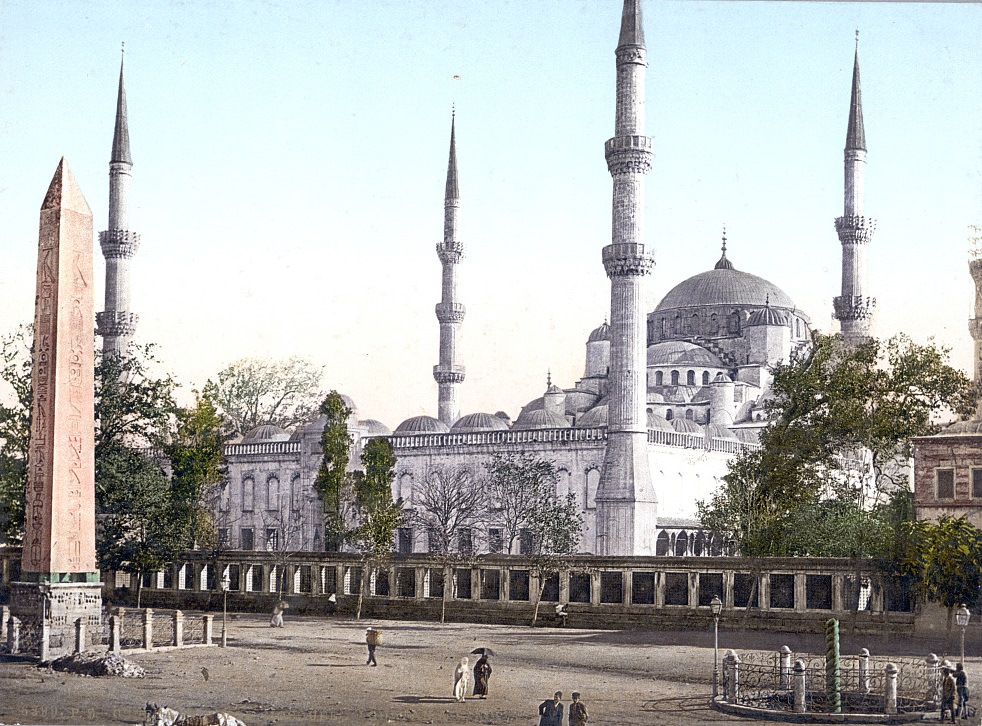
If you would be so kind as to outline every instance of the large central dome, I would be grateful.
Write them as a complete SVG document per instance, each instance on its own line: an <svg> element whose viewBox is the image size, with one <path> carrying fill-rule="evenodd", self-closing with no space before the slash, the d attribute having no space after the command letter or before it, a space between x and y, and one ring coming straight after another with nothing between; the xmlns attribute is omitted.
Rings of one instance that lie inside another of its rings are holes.
<svg viewBox="0 0 982 726"><path fill-rule="evenodd" d="M717 268L693 276L685 280L668 292L655 309L657 311L693 307L716 306L763 306L766 302L772 307L794 310L795 304L785 292L772 283L755 275L730 268Z"/></svg>

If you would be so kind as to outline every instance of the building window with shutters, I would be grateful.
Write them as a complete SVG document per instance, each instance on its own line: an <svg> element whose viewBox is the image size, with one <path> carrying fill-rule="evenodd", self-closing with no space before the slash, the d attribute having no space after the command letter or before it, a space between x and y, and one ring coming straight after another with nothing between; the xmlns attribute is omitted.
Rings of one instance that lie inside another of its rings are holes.
<svg viewBox="0 0 982 726"><path fill-rule="evenodd" d="M240 534L240 538L241 550L250 551L254 549L254 533L252 528L242 528Z"/></svg>
<svg viewBox="0 0 982 726"><path fill-rule="evenodd" d="M938 469L936 472L936 493L937 499L954 499L954 469Z"/></svg>
<svg viewBox="0 0 982 726"><path fill-rule="evenodd" d="M982 468L972 468L971 493L971 497L974 499L982 499Z"/></svg>

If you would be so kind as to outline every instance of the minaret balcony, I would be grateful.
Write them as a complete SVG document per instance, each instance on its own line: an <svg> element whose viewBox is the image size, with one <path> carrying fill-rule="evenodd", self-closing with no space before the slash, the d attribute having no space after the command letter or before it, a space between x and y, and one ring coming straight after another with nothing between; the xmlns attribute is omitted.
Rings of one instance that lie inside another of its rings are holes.
<svg viewBox="0 0 982 726"><path fill-rule="evenodd" d="M982 318L973 318L968 321L969 332L974 341L982 341Z"/></svg>
<svg viewBox="0 0 982 726"><path fill-rule="evenodd" d="M977 286L982 285L982 258L977 258L969 260L969 269L971 277Z"/></svg>
<svg viewBox="0 0 982 726"><path fill-rule="evenodd" d="M455 264L459 262L463 254L463 247L461 243L455 241L450 242L445 241L436 245L436 251L442 264Z"/></svg>
<svg viewBox="0 0 982 726"><path fill-rule="evenodd" d="M445 303L441 302L436 304L435 309L436 315L440 323L458 323L462 322L465 316L466 310L465 305L458 303Z"/></svg>
<svg viewBox="0 0 982 726"><path fill-rule="evenodd" d="M869 319L872 315L876 302L874 298L861 296L838 296L833 299L833 304L834 310L833 317L838 320L843 321L852 321Z"/></svg>
<svg viewBox="0 0 982 726"><path fill-rule="evenodd" d="M638 243L619 243L609 245L603 248L602 255L603 263L608 277L641 276L649 274L654 263L652 256L647 252L646 245Z"/></svg>
<svg viewBox="0 0 982 726"><path fill-rule="evenodd" d="M439 384L458 384L463 382L465 378L465 367L457 365L436 365L433 369L433 374L435 381Z"/></svg>
<svg viewBox="0 0 982 726"><path fill-rule="evenodd" d="M869 244L875 229L876 221L872 218L856 215L838 217L835 221L835 227L841 244Z"/></svg>
<svg viewBox="0 0 982 726"><path fill-rule="evenodd" d="M605 155L609 172L613 175L636 173L644 174L649 172L653 163L652 138L642 135L619 135L607 140L605 144Z"/></svg>
<svg viewBox="0 0 982 726"><path fill-rule="evenodd" d="M139 247L140 237L138 233L118 229L116 230L103 231L99 233L100 244L104 257L108 259L133 258Z"/></svg>
<svg viewBox="0 0 982 726"><path fill-rule="evenodd" d="M97 335L104 337L113 337L132 336L135 331L139 319L139 315L135 313L123 311L105 311L96 313Z"/></svg>

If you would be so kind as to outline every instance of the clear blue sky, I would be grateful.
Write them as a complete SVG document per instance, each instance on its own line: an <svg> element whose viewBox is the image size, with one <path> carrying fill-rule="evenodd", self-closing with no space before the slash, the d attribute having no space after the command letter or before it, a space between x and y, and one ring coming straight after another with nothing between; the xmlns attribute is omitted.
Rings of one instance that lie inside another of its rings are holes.
<svg viewBox="0 0 982 726"><path fill-rule="evenodd" d="M517 409L544 390L547 368L566 387L582 375L585 337L608 314L609 286L599 255L610 239L610 183L602 144L613 133L614 59L621 0L338 0L322 2L34 2L1 0L0 13L0 331L32 319L38 208L61 155L65 155L94 212L96 231L106 228L109 160L121 40L126 42L126 80L132 148L131 229L142 234L142 246L132 265L133 310L141 315L137 339L156 342L166 367L188 386L198 386L237 357L302 355L326 366L324 385L352 395L361 414L394 426L411 415L436 412L438 259L451 106L456 103L463 243L460 296L467 309L460 357L468 372L460 393L462 412ZM658 261L648 286L649 309L676 283L715 264L724 223L734 265L775 282L824 330L833 330L831 299L839 290L840 247L832 221L842 213L842 165L855 30L859 29L868 158L866 208L879 221L870 251L871 290L878 300L877 333L907 332L920 342L931 336L953 348L956 364L971 369L971 344L966 325L974 295L966 264L968 225L982 223L982 9L975 4L648 1L643 4L648 50L647 133L654 138L655 162L647 184L647 239ZM97 310L102 310L102 257L96 246Z"/></svg>

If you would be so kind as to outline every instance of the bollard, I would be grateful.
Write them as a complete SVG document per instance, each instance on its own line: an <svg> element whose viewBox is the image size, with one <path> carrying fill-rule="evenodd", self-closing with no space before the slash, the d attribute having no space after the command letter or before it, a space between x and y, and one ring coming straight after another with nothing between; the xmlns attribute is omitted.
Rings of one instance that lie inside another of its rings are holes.
<svg viewBox="0 0 982 726"><path fill-rule="evenodd" d="M841 681L839 635L839 625L838 620L831 618L826 621L825 641L826 649L826 694L829 710L838 714L842 711L841 700Z"/></svg>
<svg viewBox="0 0 982 726"><path fill-rule="evenodd" d="M50 623L47 619L43 619L40 628L40 662L43 663L50 661Z"/></svg>
<svg viewBox="0 0 982 726"><path fill-rule="evenodd" d="M172 617L173 621L173 645L180 648L183 644L183 612L179 610L175 610Z"/></svg>
<svg viewBox="0 0 982 726"><path fill-rule="evenodd" d="M897 702L897 693L898 667L892 663L887 663L884 669L885 675L884 692L885 714L894 715L898 713Z"/></svg>
<svg viewBox="0 0 982 726"><path fill-rule="evenodd" d="M779 649L779 688L783 689L787 689L791 687L792 660L792 651L788 646L784 645Z"/></svg>
<svg viewBox="0 0 982 726"><path fill-rule="evenodd" d="M800 659L795 662L793 672L793 683L792 687L793 695L793 711L796 713L804 713L806 710L806 670L804 662Z"/></svg>
<svg viewBox="0 0 982 726"><path fill-rule="evenodd" d="M153 610L149 608L143 611L143 648L147 650L152 650L153 646Z"/></svg>
<svg viewBox="0 0 982 726"><path fill-rule="evenodd" d="M87 646L86 639L86 634L85 617L80 617L75 620L75 642L74 653L80 653L85 651Z"/></svg>
<svg viewBox="0 0 982 726"><path fill-rule="evenodd" d="M739 657L733 649L729 650L724 658L724 667L725 675L724 692L725 698L728 703L737 703L739 698L739 665L740 661Z"/></svg>
<svg viewBox="0 0 982 726"><path fill-rule="evenodd" d="M20 619L11 615L8 633L8 640L9 650L11 654L16 654L20 652L20 633L21 623Z"/></svg>
<svg viewBox="0 0 982 726"><path fill-rule="evenodd" d="M109 648L111 652L118 653L121 651L121 617L113 614L110 618L110 644Z"/></svg>
<svg viewBox="0 0 982 726"><path fill-rule="evenodd" d="M930 653L926 660L928 671L928 677L930 685L929 696L932 700L934 706L938 707L941 700L940 660L936 654Z"/></svg>
<svg viewBox="0 0 982 726"><path fill-rule="evenodd" d="M8 635L8 624L10 617L10 613L9 606L5 605L0 606L0 641L7 641Z"/></svg>
<svg viewBox="0 0 982 726"><path fill-rule="evenodd" d="M858 688L860 693L866 694L870 693L871 689L869 668L870 654L868 649L864 648L859 651L858 668Z"/></svg>
<svg viewBox="0 0 982 726"><path fill-rule="evenodd" d="M213 644L213 615L209 614L203 615L203 644L209 646Z"/></svg>

